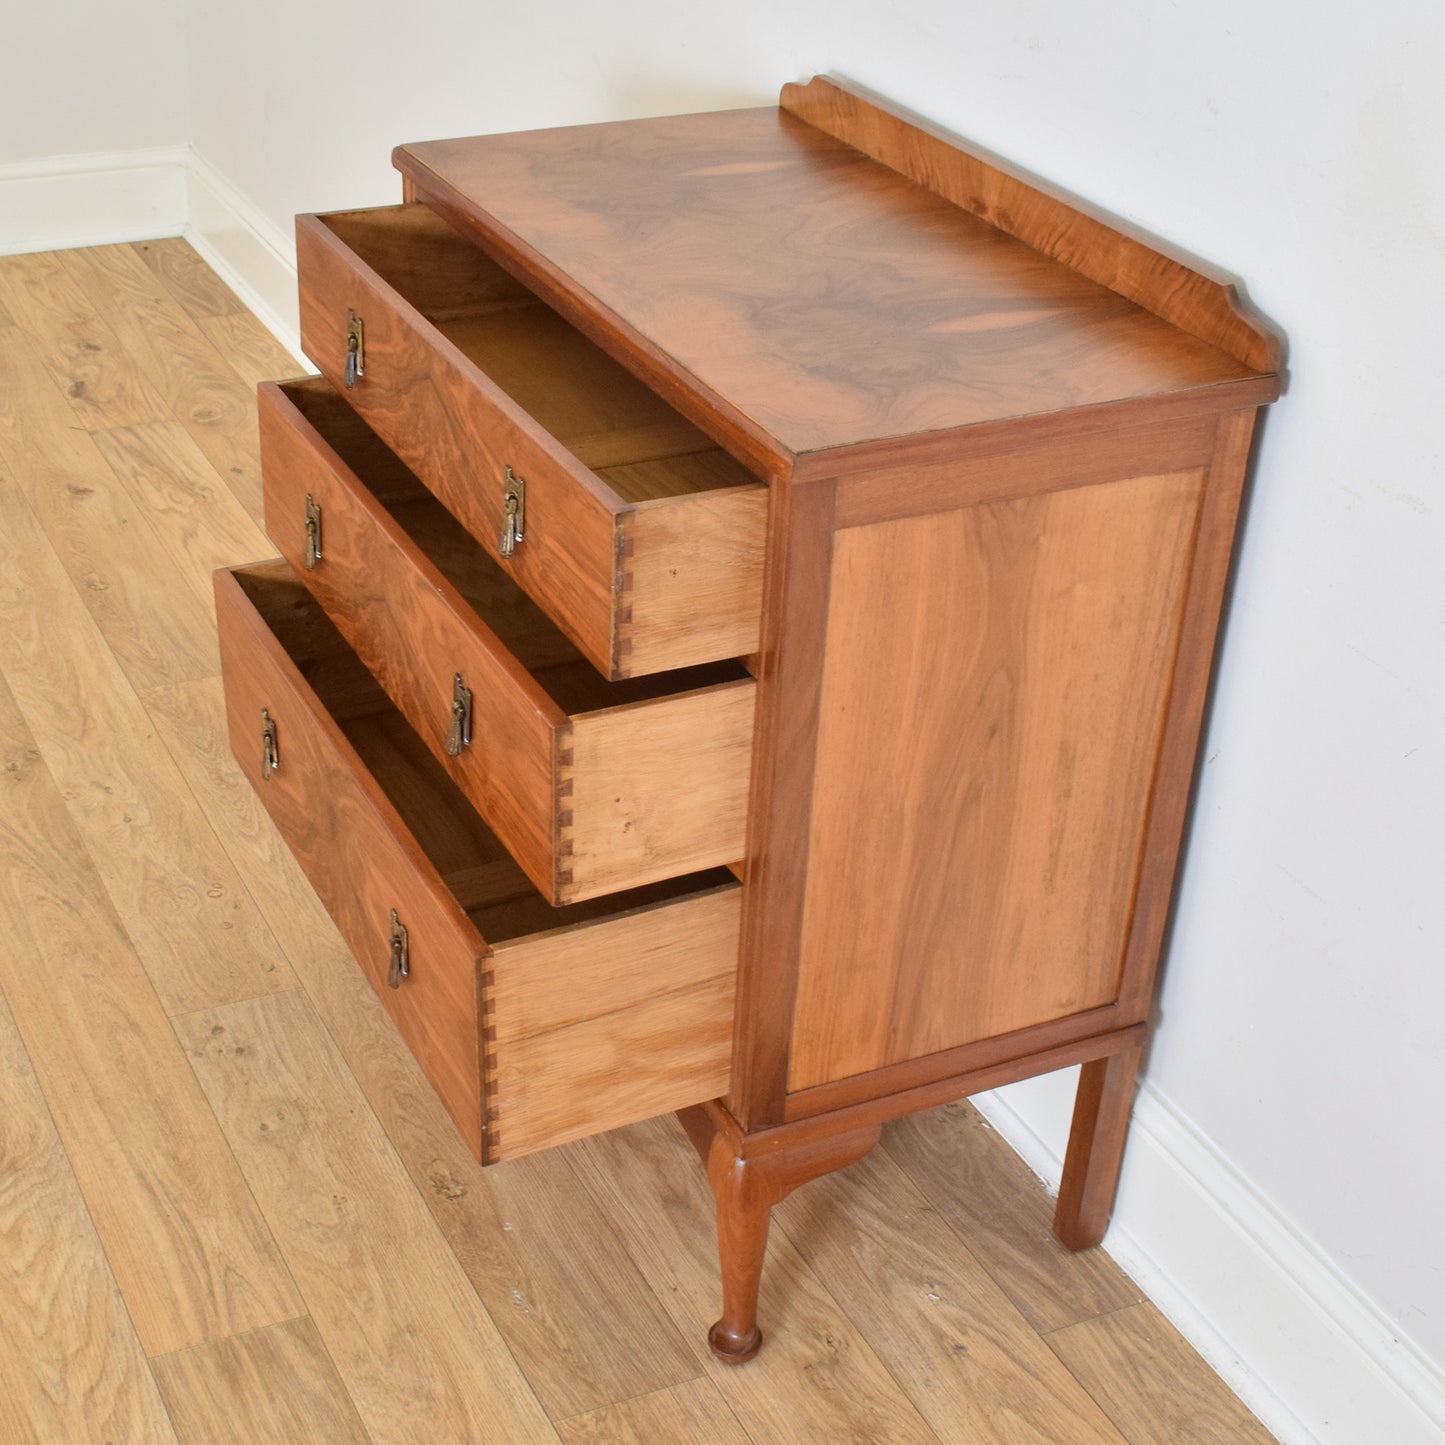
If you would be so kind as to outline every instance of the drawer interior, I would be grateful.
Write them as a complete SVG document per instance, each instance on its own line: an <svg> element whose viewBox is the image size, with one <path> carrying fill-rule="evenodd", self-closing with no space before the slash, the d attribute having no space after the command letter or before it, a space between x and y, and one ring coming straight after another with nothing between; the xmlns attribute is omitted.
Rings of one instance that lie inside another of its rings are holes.
<svg viewBox="0 0 1445 1445"><path fill-rule="evenodd" d="M412 205L327 215L319 218L342 242L472 360L521 407L607 483L623 502L632 504L755 483L758 479L588 338L564 320L426 206Z"/></svg>
<svg viewBox="0 0 1445 1445"><path fill-rule="evenodd" d="M560 907L551 906L536 890L350 648L286 563L268 563L235 570L236 580L395 807L419 845L489 944L496 944L666 900L732 881L728 869L716 869Z"/></svg>
<svg viewBox="0 0 1445 1445"><path fill-rule="evenodd" d="M281 389L304 417L513 654L566 714L576 715L746 678L749 674L740 661L729 660L614 682L603 678L484 548L377 437L347 402L321 377L283 384Z"/></svg>

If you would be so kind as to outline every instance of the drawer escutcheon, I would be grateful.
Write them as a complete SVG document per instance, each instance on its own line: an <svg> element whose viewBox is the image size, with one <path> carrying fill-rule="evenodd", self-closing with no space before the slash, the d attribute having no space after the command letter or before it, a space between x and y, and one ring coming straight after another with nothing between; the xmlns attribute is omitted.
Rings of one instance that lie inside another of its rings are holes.
<svg viewBox="0 0 1445 1445"><path fill-rule="evenodd" d="M503 527L499 541L499 555L504 559L512 557L518 544L524 540L525 516L525 479L515 474L511 466L507 465L504 470L504 485L503 500L504 510Z"/></svg>
<svg viewBox="0 0 1445 1445"><path fill-rule="evenodd" d="M263 781L268 780L280 766L277 732L275 721L270 717L268 709L262 707L261 712L261 737L262 743L261 776Z"/></svg>
<svg viewBox="0 0 1445 1445"><path fill-rule="evenodd" d="M461 673L455 673L454 678L453 698L451 710L452 722L446 738L445 750L448 756L457 757L472 741L472 691L463 684Z"/></svg>
<svg viewBox="0 0 1445 1445"><path fill-rule="evenodd" d="M347 319L347 354L344 372L344 385L347 390L354 388L356 381L365 375L364 338L364 325L362 319L352 310L348 308Z"/></svg>
<svg viewBox="0 0 1445 1445"><path fill-rule="evenodd" d="M307 571L314 570L322 555L322 509L309 492L305 499L305 532L304 565Z"/></svg>
<svg viewBox="0 0 1445 1445"><path fill-rule="evenodd" d="M408 932L404 924L400 922L397 912L393 907L390 912L390 962L388 974L388 986L393 989L399 989L403 980L410 977Z"/></svg>

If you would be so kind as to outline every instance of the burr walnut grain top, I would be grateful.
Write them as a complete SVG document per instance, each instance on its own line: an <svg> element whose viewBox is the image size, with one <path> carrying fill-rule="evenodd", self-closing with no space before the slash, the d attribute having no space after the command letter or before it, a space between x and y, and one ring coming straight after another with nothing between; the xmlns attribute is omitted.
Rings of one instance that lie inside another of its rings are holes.
<svg viewBox="0 0 1445 1445"><path fill-rule="evenodd" d="M1219 385L1257 376L1250 368L785 111L763 108L422 143L397 150L396 165L486 246L525 273L615 351L641 358L643 371L665 376L744 431L794 454L888 438Z"/></svg>

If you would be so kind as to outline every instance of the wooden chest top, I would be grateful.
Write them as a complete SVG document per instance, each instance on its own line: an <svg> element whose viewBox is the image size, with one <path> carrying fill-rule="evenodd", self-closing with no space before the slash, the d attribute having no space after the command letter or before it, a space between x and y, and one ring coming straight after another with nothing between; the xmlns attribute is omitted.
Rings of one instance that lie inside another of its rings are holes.
<svg viewBox="0 0 1445 1445"><path fill-rule="evenodd" d="M961 205L783 108L761 108L423 143L397 149L397 167L505 262L556 289L554 299L602 333L598 338L705 402L768 451L796 454L1221 385L1259 376L1258 370L1062 261L1007 232L1023 226L981 197ZM1075 212L1060 206L1060 225L1079 220Z"/></svg>

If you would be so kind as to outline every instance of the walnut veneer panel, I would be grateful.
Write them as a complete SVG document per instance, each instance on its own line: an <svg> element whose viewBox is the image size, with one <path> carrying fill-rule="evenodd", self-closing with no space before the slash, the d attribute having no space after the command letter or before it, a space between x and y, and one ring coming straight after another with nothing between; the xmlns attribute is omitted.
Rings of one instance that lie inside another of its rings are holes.
<svg viewBox="0 0 1445 1445"><path fill-rule="evenodd" d="M553 735L566 719L491 630L480 626L475 615L434 570L417 564L415 549L378 501L354 484L356 477L279 387L263 385L259 408L267 525L283 554L436 755L443 757L452 715L453 676L463 675L473 694L473 728L479 740L505 739L505 746L479 746L465 757L475 798L525 871L542 888L552 883ZM320 512L322 554L309 571L304 567L306 504L314 500ZM289 388L297 401L305 395L300 388Z"/></svg>
<svg viewBox="0 0 1445 1445"><path fill-rule="evenodd" d="M1205 473L1193 469L842 530L835 539L790 1087L800 1089L1099 1007L1115 998Z"/></svg>
<svg viewBox="0 0 1445 1445"><path fill-rule="evenodd" d="M815 127L846 142L1002 230L1102 284L1262 372L1274 371L1281 363L1281 341L1243 301L1228 278L1191 260L1187 263L1108 216L991 156L976 154L925 121L910 117L903 109L821 76L803 85L784 85L779 105Z"/></svg>
<svg viewBox="0 0 1445 1445"><path fill-rule="evenodd" d="M487 949L341 731L302 675L317 676L309 658L299 663L268 627L285 605L304 616L305 592L279 565L249 570L244 583L228 571L216 574L217 606L231 748L474 1154L481 1155L482 1089L479 1039L478 962ZM390 910L396 909L413 936L415 968L404 989L387 988ZM261 728L262 707L276 725L280 766L263 778ZM248 585L266 597L266 617L247 593Z"/></svg>
<svg viewBox="0 0 1445 1445"><path fill-rule="evenodd" d="M679 406L702 400L741 449L776 456L1213 385L1255 375L1236 360L785 111L767 108L422 143L398 149L395 163L423 194L515 268L548 282L604 342L604 327L656 383L671 374Z"/></svg>

